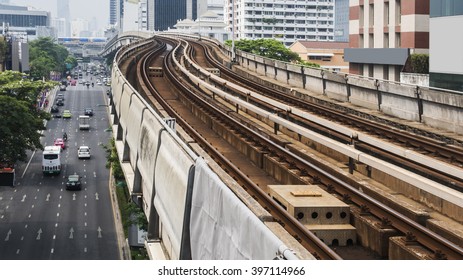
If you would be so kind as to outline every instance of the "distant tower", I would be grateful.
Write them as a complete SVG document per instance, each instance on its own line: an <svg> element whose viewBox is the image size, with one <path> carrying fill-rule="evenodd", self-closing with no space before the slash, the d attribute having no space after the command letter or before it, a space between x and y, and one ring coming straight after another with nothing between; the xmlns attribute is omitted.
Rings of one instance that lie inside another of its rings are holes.
<svg viewBox="0 0 463 280"><path fill-rule="evenodd" d="M69 4L69 0L60 0L58 1L57 2L57 18L61 18L65 19L65 36L70 36L70 21L71 21Z"/></svg>
<svg viewBox="0 0 463 280"><path fill-rule="evenodd" d="M117 29L122 30L122 26L124 11L124 0L110 0L110 17L109 21L110 25L115 26L117 26Z"/></svg>

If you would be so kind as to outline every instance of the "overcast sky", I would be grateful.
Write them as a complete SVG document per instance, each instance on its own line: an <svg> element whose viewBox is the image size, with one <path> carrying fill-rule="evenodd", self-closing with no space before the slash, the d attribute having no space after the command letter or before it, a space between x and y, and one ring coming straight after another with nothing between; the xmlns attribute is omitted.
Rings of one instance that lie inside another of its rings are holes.
<svg viewBox="0 0 463 280"><path fill-rule="evenodd" d="M95 17L98 23L98 29L102 29L106 27L109 23L109 0L69 0L71 20L77 18L81 18L90 21ZM39 10L50 11L52 17L56 17L57 5L57 1L61 0L10 0L10 4L17 4L17 5L34 7Z"/></svg>

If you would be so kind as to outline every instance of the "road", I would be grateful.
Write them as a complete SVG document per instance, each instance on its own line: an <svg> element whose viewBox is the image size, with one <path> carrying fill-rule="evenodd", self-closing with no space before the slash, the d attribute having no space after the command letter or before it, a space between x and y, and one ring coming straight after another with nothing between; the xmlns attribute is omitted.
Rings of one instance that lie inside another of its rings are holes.
<svg viewBox="0 0 463 280"><path fill-rule="evenodd" d="M42 151L32 153L29 165L24 164L16 171L16 187L0 187L0 259L15 260L109 260L120 259L119 251L112 207L109 190L109 170L105 168L106 158L102 144L107 144L112 135L108 130L109 124L107 112L105 86L86 87L80 84L76 86L68 86L66 91L60 91L65 95L64 106L60 106L60 114L65 109L69 109L73 115L71 119L56 118L49 121L42 141L42 145L52 145L55 138L61 137L64 131L68 136L67 147L62 153L63 169L58 176L44 176L41 171ZM90 122L91 127L89 131L79 131L78 126L78 116L83 114L84 108L93 108L94 114ZM67 175L76 173L82 175L82 191L66 191L65 186ZM77 147L84 144L91 148L91 159L77 159Z"/></svg>

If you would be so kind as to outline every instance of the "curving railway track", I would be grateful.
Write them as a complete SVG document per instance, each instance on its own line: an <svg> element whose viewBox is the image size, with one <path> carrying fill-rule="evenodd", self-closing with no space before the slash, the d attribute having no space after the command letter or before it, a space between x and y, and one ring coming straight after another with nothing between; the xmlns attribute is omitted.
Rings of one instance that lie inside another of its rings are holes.
<svg viewBox="0 0 463 280"><path fill-rule="evenodd" d="M209 47L203 48L194 43L181 40L160 38L164 43L155 49L140 55L136 67L137 75L141 80L133 81L142 95L162 114L176 118L178 124L228 173L258 202L270 213L271 217L261 218L277 220L286 230L310 252L319 259L342 259L339 255L326 245L270 197L263 186L270 178L257 183L249 173L248 168L231 159L214 144L218 142L212 132L206 132L204 127L222 127L244 143L263 154L275 159L299 184L317 184L334 193L355 208L373 215L383 224L397 230L409 239L416 241L432 253L429 258L463 259L463 249L428 229L410 218L360 191L361 186L347 176L335 175L331 167L319 162L312 162L296 151L287 148L279 137L263 134L252 126L253 120L246 120L231 107L218 101L209 93L205 93L180 70L186 67L185 56L195 57L196 62L207 67L219 67L220 63L206 62L206 58L211 59L212 55L207 51ZM327 116L326 108L321 109L313 105L307 105L299 99L298 103L293 97L277 92L271 97L280 96L280 101ZM376 126L383 126L362 119L362 127L371 126L366 131L376 131ZM351 141L351 139L341 134L330 131L326 133L342 141ZM302 123L302 120L286 112L281 112L291 121ZM155 68L163 70L163 76L155 77L150 72ZM246 85L254 90L271 91L258 85ZM384 132L386 138L402 139L406 136L391 136L390 132ZM273 106L265 106L256 99L254 103L259 105L263 108L275 110ZM352 116L351 124L361 122L356 118ZM335 111L334 113L346 117L345 113ZM198 122L198 114L202 119L206 122ZM237 78L227 72L230 78ZM405 143L409 140L396 140ZM438 154L445 154L442 149ZM317 127L320 131L326 128ZM251 161L250 167L256 163ZM359 149L362 144L357 142ZM220 72L225 72L226 67Z"/></svg>

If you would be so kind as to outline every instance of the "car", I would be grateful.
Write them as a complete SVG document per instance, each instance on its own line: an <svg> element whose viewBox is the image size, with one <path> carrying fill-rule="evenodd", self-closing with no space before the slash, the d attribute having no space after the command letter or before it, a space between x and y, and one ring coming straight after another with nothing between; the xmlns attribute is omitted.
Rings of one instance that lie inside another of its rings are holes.
<svg viewBox="0 0 463 280"><path fill-rule="evenodd" d="M63 149L67 148L66 147L64 140L61 138L57 138L56 140L55 138L54 145L55 146L59 146Z"/></svg>
<svg viewBox="0 0 463 280"><path fill-rule="evenodd" d="M80 146L78 149L78 157L79 159L84 158L88 158L88 160L91 156L90 152L90 148L87 146Z"/></svg>
<svg viewBox="0 0 463 280"><path fill-rule="evenodd" d="M58 98L56 99L60 99L64 100L64 94L62 93L58 93L56 97Z"/></svg>
<svg viewBox="0 0 463 280"><path fill-rule="evenodd" d="M81 179L80 175L74 174L73 175L69 175L66 184L66 190L81 190Z"/></svg>
<svg viewBox="0 0 463 280"><path fill-rule="evenodd" d="M59 107L57 105L53 105L51 108L51 113L55 113L59 112Z"/></svg>
<svg viewBox="0 0 463 280"><path fill-rule="evenodd" d="M63 99L59 99L56 101L56 105L59 106L64 106L64 104Z"/></svg>
<svg viewBox="0 0 463 280"><path fill-rule="evenodd" d="M60 91L66 91L66 86L64 85L60 85L60 89L59 87Z"/></svg>
<svg viewBox="0 0 463 280"><path fill-rule="evenodd" d="M65 118L72 118L72 114L71 114L70 110L64 110L62 114L62 117Z"/></svg>
<svg viewBox="0 0 463 280"><path fill-rule="evenodd" d="M91 108L87 108L84 110L84 114L88 116L93 116L93 109Z"/></svg>
<svg viewBox="0 0 463 280"><path fill-rule="evenodd" d="M53 114L53 118L61 118L62 117L61 114Z"/></svg>

